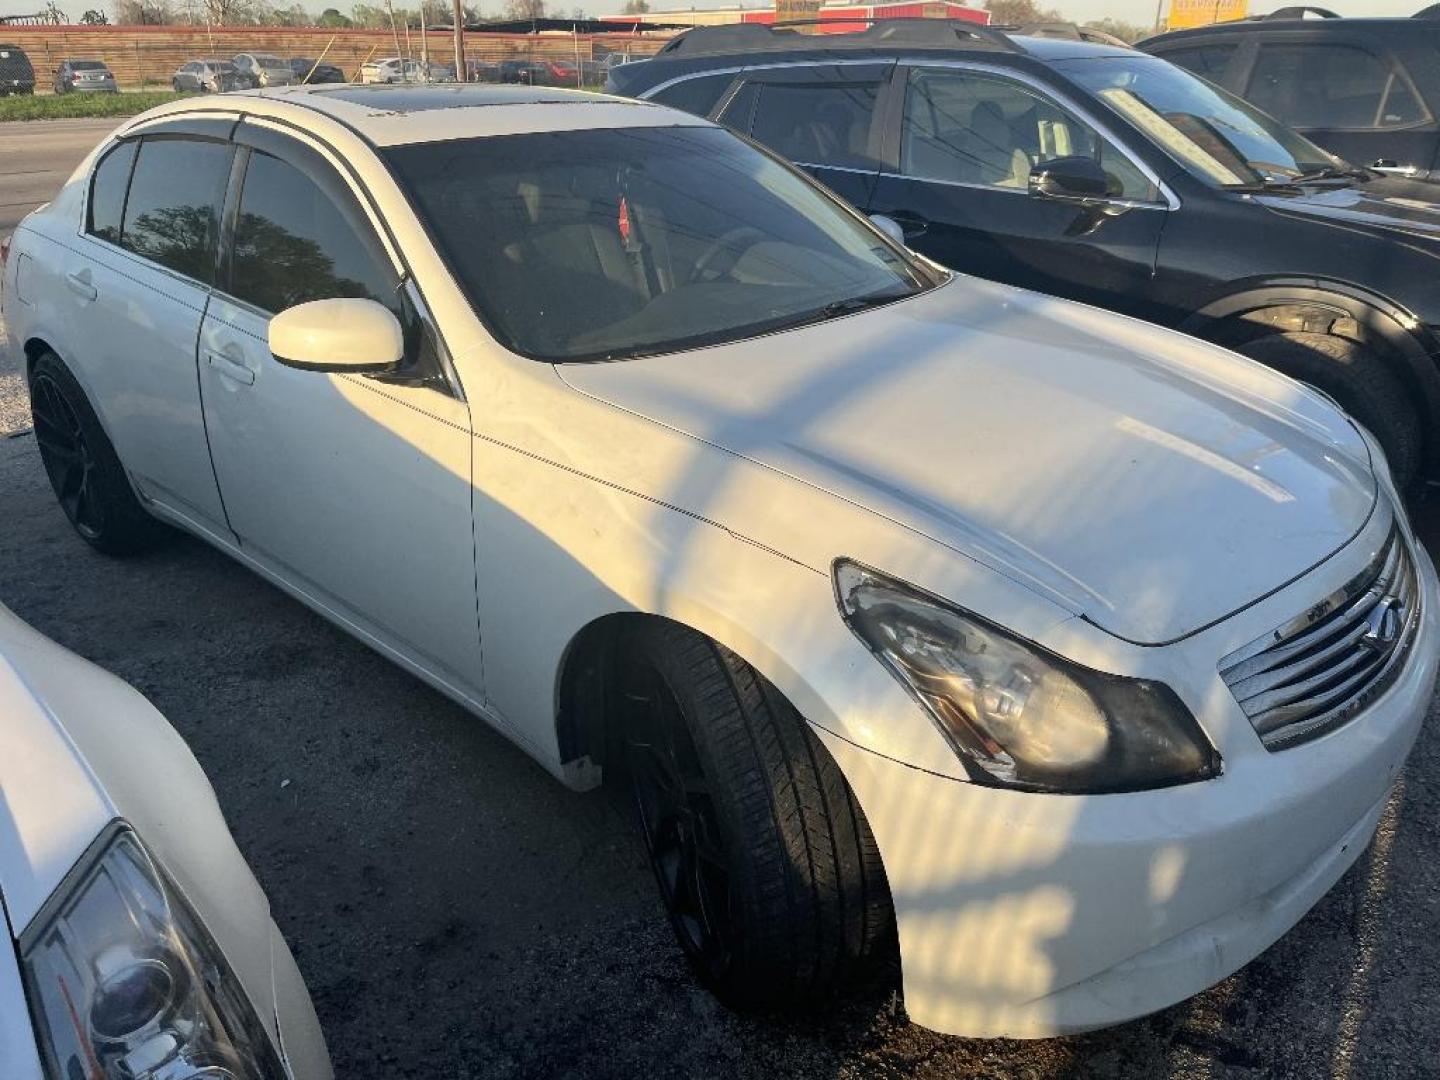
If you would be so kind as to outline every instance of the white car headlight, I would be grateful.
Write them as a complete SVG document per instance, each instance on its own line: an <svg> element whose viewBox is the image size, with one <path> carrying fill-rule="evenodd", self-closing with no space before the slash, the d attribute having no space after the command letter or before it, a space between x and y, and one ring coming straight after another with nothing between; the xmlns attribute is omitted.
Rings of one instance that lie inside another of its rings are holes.
<svg viewBox="0 0 1440 1080"><path fill-rule="evenodd" d="M100 853L80 866L22 939L22 962L42 1052L51 1080L284 1080L286 1073L267 1034L238 981L202 924L128 829L113 830Z"/></svg>
<svg viewBox="0 0 1440 1080"><path fill-rule="evenodd" d="M1139 790L1210 778L1220 773L1220 758L1178 696L1162 683L1104 674L1071 663L920 590L844 559L834 565L837 596L843 617L852 630L925 708L975 781L999 786L1059 793L1095 793Z"/></svg>

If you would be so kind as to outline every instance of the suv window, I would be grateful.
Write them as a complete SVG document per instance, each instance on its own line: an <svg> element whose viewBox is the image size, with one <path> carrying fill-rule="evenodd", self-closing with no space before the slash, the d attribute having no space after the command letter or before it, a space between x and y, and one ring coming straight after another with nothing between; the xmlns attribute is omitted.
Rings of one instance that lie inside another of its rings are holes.
<svg viewBox="0 0 1440 1080"><path fill-rule="evenodd" d="M1362 48L1340 43L1261 43L1245 97L1256 106L1295 128L1366 129L1402 126L1426 120L1426 112L1403 73L1392 64Z"/></svg>
<svg viewBox="0 0 1440 1080"><path fill-rule="evenodd" d="M920 69L910 72L901 136L901 171L911 177L1011 189L1026 190L1032 167L1056 158L1083 155L1097 160L1109 177L1111 196L1153 202L1159 197L1155 186L1124 154L1084 123L1051 102L1009 80L970 72Z"/></svg>
<svg viewBox="0 0 1440 1080"><path fill-rule="evenodd" d="M206 283L212 281L220 215L234 148L228 143L185 138L155 137L141 141L126 202L120 243L123 247L180 273Z"/></svg>
<svg viewBox="0 0 1440 1080"><path fill-rule="evenodd" d="M246 167L232 250L229 291L238 298L272 314L312 300L342 297L371 298L400 313L395 274L359 209L348 201L344 208L296 167L262 152L253 151Z"/></svg>
<svg viewBox="0 0 1440 1080"><path fill-rule="evenodd" d="M874 167L868 149L871 122L878 94L879 82L841 84L761 83L750 133L752 137L790 160L800 164L857 168Z"/></svg>
<svg viewBox="0 0 1440 1080"><path fill-rule="evenodd" d="M700 116L707 116L734 78L733 73L726 73L693 77L674 84L651 96L650 100Z"/></svg>
<svg viewBox="0 0 1440 1080"><path fill-rule="evenodd" d="M1203 77L1216 82L1220 81L1238 48L1238 43L1214 43L1157 52L1164 59L1187 69Z"/></svg>
<svg viewBox="0 0 1440 1080"><path fill-rule="evenodd" d="M122 217L133 164L139 144L133 140L119 144L107 154L96 168L92 182L88 228L91 234L116 244L120 243Z"/></svg>

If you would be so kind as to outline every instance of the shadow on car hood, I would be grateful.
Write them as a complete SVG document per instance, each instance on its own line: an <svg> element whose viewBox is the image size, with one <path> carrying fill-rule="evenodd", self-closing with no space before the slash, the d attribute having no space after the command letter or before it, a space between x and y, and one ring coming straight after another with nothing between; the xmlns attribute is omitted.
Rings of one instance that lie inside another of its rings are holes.
<svg viewBox="0 0 1440 1080"><path fill-rule="evenodd" d="M560 375L574 388L833 493L1023 581L1126 640L1156 644L1186 636L1265 596L1318 564L1355 536L1373 510L1377 488L1364 443L1342 413L1300 385L1228 352L1136 320L977 279L959 277L926 295L786 333L691 352L606 363L562 365ZM649 493L700 515L708 512L681 480L674 491ZM755 521L724 520L740 533L764 532ZM847 537L836 535L832 554L847 555ZM904 577L906 566L881 568Z"/></svg>

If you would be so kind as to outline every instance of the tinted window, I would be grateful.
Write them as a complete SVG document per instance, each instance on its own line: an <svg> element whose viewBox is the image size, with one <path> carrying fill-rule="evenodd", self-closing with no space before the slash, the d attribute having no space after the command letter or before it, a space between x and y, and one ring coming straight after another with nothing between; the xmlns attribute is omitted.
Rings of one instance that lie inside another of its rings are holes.
<svg viewBox="0 0 1440 1080"><path fill-rule="evenodd" d="M1212 81L1220 81L1231 59L1239 46L1235 43L1194 46L1187 48L1168 50L1157 53L1162 57Z"/></svg>
<svg viewBox="0 0 1440 1080"><path fill-rule="evenodd" d="M662 127L525 134L392 147L383 151L469 298L501 340L518 352L547 359L614 359L720 343L845 314L867 304L899 299L933 283L934 277L803 177L719 128Z"/></svg>
<svg viewBox="0 0 1440 1080"><path fill-rule="evenodd" d="M1353 129L1396 127L1425 120L1425 111L1403 74L1391 64L1365 50L1346 44L1262 44L1245 95L1253 104L1291 126L1300 128Z"/></svg>
<svg viewBox="0 0 1440 1080"><path fill-rule="evenodd" d="M718 102L720 97L733 80L733 73L697 77L684 80L660 91L649 99L661 104L701 116L707 116Z"/></svg>
<svg viewBox="0 0 1440 1080"><path fill-rule="evenodd" d="M231 260L230 293L273 314L307 301L339 297L374 298L400 314L396 277L358 207L350 197L334 199L294 166L258 151L252 153L247 166L236 225Z"/></svg>
<svg viewBox="0 0 1440 1080"><path fill-rule="evenodd" d="M69 62L67 66L72 70L104 70L104 64L97 61L76 61Z"/></svg>
<svg viewBox="0 0 1440 1080"><path fill-rule="evenodd" d="M1154 186L1130 160L1088 126L1049 101L1008 80L966 72L921 70L910 73L901 138L901 167L906 176L1001 188L1027 189L1032 167L1056 158L1083 156L1096 159L1109 178L1111 196L1152 201L1159 196Z"/></svg>
<svg viewBox="0 0 1440 1080"><path fill-rule="evenodd" d="M125 208L121 245L136 253L202 282L212 281L219 221L233 150L229 143L169 138L145 139L140 146Z"/></svg>
<svg viewBox="0 0 1440 1080"><path fill-rule="evenodd" d="M139 144L133 141L120 144L104 157L95 171L91 192L89 232L113 243L119 243L121 236L121 221L133 162Z"/></svg>
<svg viewBox="0 0 1440 1080"><path fill-rule="evenodd" d="M872 166L872 160L867 153L871 118L878 93L878 82L844 85L766 84L762 86L750 133L756 139L790 160L807 164L862 168Z"/></svg>

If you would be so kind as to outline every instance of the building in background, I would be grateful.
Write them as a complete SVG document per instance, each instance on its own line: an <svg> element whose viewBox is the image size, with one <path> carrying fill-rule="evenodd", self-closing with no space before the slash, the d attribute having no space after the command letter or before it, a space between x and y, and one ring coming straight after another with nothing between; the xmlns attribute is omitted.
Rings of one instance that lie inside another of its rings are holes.
<svg viewBox="0 0 1440 1080"><path fill-rule="evenodd" d="M1247 18L1248 13L1248 0L1170 0L1166 27L1171 30L1184 29Z"/></svg>
<svg viewBox="0 0 1440 1080"><path fill-rule="evenodd" d="M796 20L819 19L820 24L807 30L819 33L861 31L871 20L887 18L930 18L953 19L988 24L991 15L984 9L950 1L879 4L821 3L816 0L776 0L773 7L741 7L701 10L655 10L639 15L627 14L613 18L634 21L700 26L748 23L771 24Z"/></svg>

